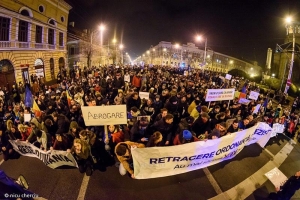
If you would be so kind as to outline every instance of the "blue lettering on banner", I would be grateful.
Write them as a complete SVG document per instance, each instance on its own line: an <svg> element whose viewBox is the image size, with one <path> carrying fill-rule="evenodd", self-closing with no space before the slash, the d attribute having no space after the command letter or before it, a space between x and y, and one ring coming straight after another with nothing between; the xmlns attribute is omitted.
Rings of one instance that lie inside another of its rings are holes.
<svg viewBox="0 0 300 200"><path fill-rule="evenodd" d="M253 134L253 135L257 135L261 136L266 135L271 131L273 130L266 130L260 129L256 129L254 133Z"/></svg>

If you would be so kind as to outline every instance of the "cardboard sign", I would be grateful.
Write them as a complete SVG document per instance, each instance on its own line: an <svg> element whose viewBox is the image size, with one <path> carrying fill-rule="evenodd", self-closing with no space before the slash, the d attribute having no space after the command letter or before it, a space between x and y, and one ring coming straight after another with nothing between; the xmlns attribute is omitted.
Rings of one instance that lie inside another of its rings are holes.
<svg viewBox="0 0 300 200"><path fill-rule="evenodd" d="M127 116L126 105L112 105L110 106L83 106L82 108L82 112L84 120L86 126L93 126L110 125L127 124Z"/></svg>
<svg viewBox="0 0 300 200"><path fill-rule="evenodd" d="M251 90L249 97L249 99L257 100L260 94L258 92L252 91Z"/></svg>
<svg viewBox="0 0 300 200"><path fill-rule="evenodd" d="M233 75L227 74L226 73L225 79L230 80L231 80L232 76Z"/></svg>
<svg viewBox="0 0 300 200"><path fill-rule="evenodd" d="M207 91L206 98L206 102L215 101L231 100L235 97L234 96L235 89L231 88L233 89L208 89Z"/></svg>
<svg viewBox="0 0 300 200"><path fill-rule="evenodd" d="M283 185L288 179L276 166L275 168L265 174L265 175L272 183L275 187L279 187Z"/></svg>
<svg viewBox="0 0 300 200"><path fill-rule="evenodd" d="M30 122L31 118L31 114L24 114L24 122Z"/></svg>
<svg viewBox="0 0 300 200"><path fill-rule="evenodd" d="M149 92L139 92L139 95L141 99L145 99L148 100L149 98Z"/></svg>

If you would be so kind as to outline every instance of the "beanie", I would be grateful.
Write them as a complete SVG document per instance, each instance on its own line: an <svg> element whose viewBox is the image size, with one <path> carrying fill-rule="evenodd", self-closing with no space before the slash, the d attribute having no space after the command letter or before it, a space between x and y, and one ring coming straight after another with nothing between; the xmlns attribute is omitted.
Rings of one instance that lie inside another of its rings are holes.
<svg viewBox="0 0 300 200"><path fill-rule="evenodd" d="M183 133L183 138L187 140L190 140L192 137L192 133L190 131L186 130L184 130Z"/></svg>

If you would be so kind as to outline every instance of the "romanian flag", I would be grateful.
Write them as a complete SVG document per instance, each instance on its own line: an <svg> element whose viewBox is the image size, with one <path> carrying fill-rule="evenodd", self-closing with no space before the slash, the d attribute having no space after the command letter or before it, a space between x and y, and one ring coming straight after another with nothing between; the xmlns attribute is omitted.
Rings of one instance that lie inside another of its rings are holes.
<svg viewBox="0 0 300 200"><path fill-rule="evenodd" d="M41 111L38 105L34 99L33 102L32 109L35 115L35 117L40 117L41 115Z"/></svg>
<svg viewBox="0 0 300 200"><path fill-rule="evenodd" d="M69 90L66 90L67 99L68 105L70 108L72 98L71 97L69 93Z"/></svg>

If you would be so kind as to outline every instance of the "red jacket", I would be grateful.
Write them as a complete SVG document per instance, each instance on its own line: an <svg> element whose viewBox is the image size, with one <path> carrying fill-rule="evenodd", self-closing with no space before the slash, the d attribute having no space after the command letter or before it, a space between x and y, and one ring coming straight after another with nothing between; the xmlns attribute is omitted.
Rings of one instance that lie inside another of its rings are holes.
<svg viewBox="0 0 300 200"><path fill-rule="evenodd" d="M141 87L141 78L140 78L136 76L134 76L132 81L132 85L135 87Z"/></svg>

